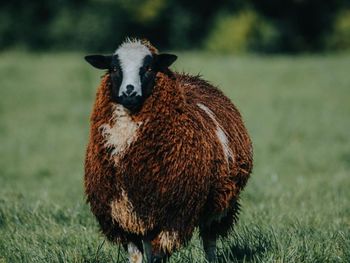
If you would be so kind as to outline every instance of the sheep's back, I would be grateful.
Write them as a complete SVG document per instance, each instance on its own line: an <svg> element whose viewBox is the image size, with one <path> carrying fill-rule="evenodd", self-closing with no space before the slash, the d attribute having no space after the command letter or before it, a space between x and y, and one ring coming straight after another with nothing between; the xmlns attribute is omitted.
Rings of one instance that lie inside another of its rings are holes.
<svg viewBox="0 0 350 263"><path fill-rule="evenodd" d="M216 149L216 155L213 160L220 163L220 169L214 172L214 176L215 180L212 186L211 200L207 201L210 205L209 211L218 212L223 210L229 206L231 201L238 198L239 193L244 187L248 179L252 169L252 146L251 141L238 110L230 100L217 88L205 81L197 77L186 75L179 75L178 77L182 85L187 107L189 107L191 112L199 112L206 125L206 132L208 136L215 134L215 139L211 140L212 147Z"/></svg>

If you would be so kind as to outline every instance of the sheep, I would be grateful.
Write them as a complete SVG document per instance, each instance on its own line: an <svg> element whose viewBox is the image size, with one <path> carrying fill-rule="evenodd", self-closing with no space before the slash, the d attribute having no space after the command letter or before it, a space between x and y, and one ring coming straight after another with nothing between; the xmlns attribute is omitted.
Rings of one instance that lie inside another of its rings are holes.
<svg viewBox="0 0 350 263"><path fill-rule="evenodd" d="M252 144L238 110L220 90L198 76L176 73L168 68L178 57L171 54L160 54L157 49L146 40L128 39L117 48L114 54L109 56L97 55L86 56L85 59L95 68L107 70L98 89L90 121L90 136L86 154L84 183L86 196L92 212L98 220L101 231L109 241L121 244L128 251L130 262L159 262L166 261L172 253L188 243L191 238L195 228L199 228L206 257L210 263L216 260L216 241L219 236L225 237L236 221L239 213L239 194L246 184L252 169Z"/></svg>

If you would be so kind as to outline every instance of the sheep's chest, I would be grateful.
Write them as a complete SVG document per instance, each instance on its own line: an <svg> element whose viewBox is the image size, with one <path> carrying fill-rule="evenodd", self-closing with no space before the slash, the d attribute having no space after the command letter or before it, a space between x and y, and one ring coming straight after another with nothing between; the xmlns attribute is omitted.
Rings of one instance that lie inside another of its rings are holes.
<svg viewBox="0 0 350 263"><path fill-rule="evenodd" d="M118 165L119 161L132 142L136 140L139 127L141 126L142 122L135 122L130 116L123 106L119 105L116 105L112 115L111 123L104 124L100 127L100 131L104 139L104 146L109 149L110 154L117 167ZM131 232L143 234L147 228L152 227L152 223L141 220L135 211L133 206L128 197L127 192L122 189L119 198L112 201L110 205L112 218L124 229Z"/></svg>
<svg viewBox="0 0 350 263"><path fill-rule="evenodd" d="M137 133L138 129L142 123L133 121L129 114L126 111L124 107L120 105L116 105L113 112L112 120L112 124L108 124L108 123L101 125L100 130L104 139L104 143L105 147L111 150L110 153L112 158L114 158L115 162L118 162L119 157L123 154L128 147L137 137Z"/></svg>

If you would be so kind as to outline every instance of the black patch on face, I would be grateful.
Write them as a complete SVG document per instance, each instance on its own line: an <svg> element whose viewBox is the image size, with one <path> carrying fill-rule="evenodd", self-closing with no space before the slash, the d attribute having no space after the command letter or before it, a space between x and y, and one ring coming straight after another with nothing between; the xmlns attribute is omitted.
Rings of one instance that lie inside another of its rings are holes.
<svg viewBox="0 0 350 263"><path fill-rule="evenodd" d="M117 102L119 93L120 86L122 82L123 78L123 73L121 68L119 59L118 55L113 55L112 58L111 64L109 70L109 72L111 79L112 84L111 87L112 100Z"/></svg>
<svg viewBox="0 0 350 263"><path fill-rule="evenodd" d="M141 82L142 96L145 99L150 96L153 90L153 88L155 84L155 77L157 72L154 69L153 57L151 55L147 55L143 60L143 64L139 71L140 79Z"/></svg>

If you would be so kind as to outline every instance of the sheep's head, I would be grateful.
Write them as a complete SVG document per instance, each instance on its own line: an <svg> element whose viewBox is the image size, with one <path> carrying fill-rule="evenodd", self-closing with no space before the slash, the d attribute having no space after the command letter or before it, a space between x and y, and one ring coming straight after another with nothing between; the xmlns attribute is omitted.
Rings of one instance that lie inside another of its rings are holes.
<svg viewBox="0 0 350 263"><path fill-rule="evenodd" d="M84 57L93 67L100 69L107 69L111 80L111 89L112 101L122 105L132 112L138 111L142 106L146 98L152 93L155 82L155 77L158 72L167 72L169 67L177 58L177 56L170 54L159 54L155 48L146 41L134 40L128 40L121 44L113 55L106 56L102 55L91 55Z"/></svg>

